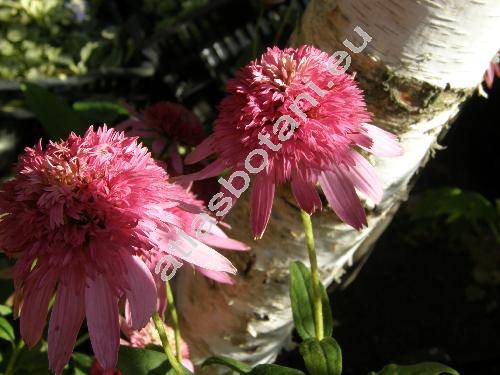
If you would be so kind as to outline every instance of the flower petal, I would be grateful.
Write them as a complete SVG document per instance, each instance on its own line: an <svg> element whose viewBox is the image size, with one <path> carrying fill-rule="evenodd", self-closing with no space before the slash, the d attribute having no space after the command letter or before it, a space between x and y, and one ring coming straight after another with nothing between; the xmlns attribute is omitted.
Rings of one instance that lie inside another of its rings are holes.
<svg viewBox="0 0 500 375"><path fill-rule="evenodd" d="M255 178L251 194L251 219L252 227L255 239L261 238L267 226L271 213L275 190L275 183L267 174L260 173Z"/></svg>
<svg viewBox="0 0 500 375"><path fill-rule="evenodd" d="M368 124L363 124L363 126L366 130L366 134L374 141L371 147L365 147L361 145L360 147L378 156L385 157L390 157L401 156L404 151L402 147L397 140L397 137L393 134L386 131L376 126Z"/></svg>
<svg viewBox="0 0 500 375"><path fill-rule="evenodd" d="M46 270L39 269L33 274L34 278L30 280L25 288L24 298L20 318L20 329L23 339L29 347L33 347L39 340L42 334L45 324L46 318L48 311L48 305L52 295L57 279L56 274Z"/></svg>
<svg viewBox="0 0 500 375"><path fill-rule="evenodd" d="M123 260L127 269L127 273L126 277L128 284L128 288L126 291L127 301L129 302L130 318L128 322L132 328L138 330L143 328L147 324L156 308L157 293L154 279L150 271L144 262L138 256L124 256Z"/></svg>
<svg viewBox="0 0 500 375"><path fill-rule="evenodd" d="M196 147L194 151L187 155L184 161L186 165L193 164L200 161L204 159L210 155L215 152L213 145L213 137L209 137L204 140Z"/></svg>
<svg viewBox="0 0 500 375"><path fill-rule="evenodd" d="M328 201L331 207L339 217L342 220L356 229L361 229L363 225L367 225L366 216L360 201L354 189L353 183L336 167L333 171L325 171L321 173L318 179Z"/></svg>
<svg viewBox="0 0 500 375"><path fill-rule="evenodd" d="M362 156L353 150L351 157L355 163L354 165L350 165L342 168L343 172L348 176L353 183L355 187L365 194L376 204L380 203L384 193L383 188L377 175L374 167Z"/></svg>
<svg viewBox="0 0 500 375"><path fill-rule="evenodd" d="M180 230L178 233L163 233L160 237L160 241L159 242L161 250L196 266L215 271L227 272L229 273L236 274L237 270L228 259L211 248L194 238L189 236L184 232Z"/></svg>
<svg viewBox="0 0 500 375"><path fill-rule="evenodd" d="M183 182L187 181L200 180L212 177L217 176L222 173L226 169L223 163L219 161L215 161L208 165L201 170L190 174L179 176L172 179L173 182Z"/></svg>
<svg viewBox="0 0 500 375"><path fill-rule="evenodd" d="M232 285L234 285L234 281L228 273L215 271L205 269L201 267L195 267L196 270L205 276L217 282Z"/></svg>
<svg viewBox="0 0 500 375"><path fill-rule="evenodd" d="M305 181L298 175L295 175L291 182L291 186L292 192L299 206L305 211L310 214L314 213L317 209L322 210L322 205L321 200L315 187L313 183Z"/></svg>
<svg viewBox="0 0 500 375"><path fill-rule="evenodd" d="M113 293L105 277L101 273L93 279L88 279L87 283L88 285L85 291L85 304L87 320L87 324L92 346L95 356L104 369L106 370L115 368L119 345L119 334L118 303L117 298Z"/></svg>
<svg viewBox="0 0 500 375"><path fill-rule="evenodd" d="M61 279L58 287L57 294L51 315L48 332L48 355L50 368L57 374L60 374L70 358L78 333L83 321L85 313L84 284L79 275L74 271L67 272L67 277Z"/></svg>
<svg viewBox="0 0 500 375"><path fill-rule="evenodd" d="M208 234L199 239L209 246L218 248L231 250L238 251L245 251L250 249L250 247L244 243L230 238L217 236L212 234Z"/></svg>

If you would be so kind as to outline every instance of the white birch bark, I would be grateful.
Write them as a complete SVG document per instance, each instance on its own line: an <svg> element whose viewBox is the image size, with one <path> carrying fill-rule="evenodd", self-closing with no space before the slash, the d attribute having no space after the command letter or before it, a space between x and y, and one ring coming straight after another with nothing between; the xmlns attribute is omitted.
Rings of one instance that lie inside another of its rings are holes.
<svg viewBox="0 0 500 375"><path fill-rule="evenodd" d="M437 148L437 137L458 112L460 105L480 83L486 67L500 45L500 0L312 0L292 41L293 45L312 44L330 53L339 49L350 52L353 69L366 92L369 109L375 114L374 123L398 134L405 151L404 156L390 159L372 158L386 191L383 201L375 207L367 201L368 227L358 232L341 223L329 209L314 215L313 220L322 278L326 283L339 282L346 268L368 251L389 223L400 204L407 196L411 179ZM233 227L229 235L251 244L251 253L230 256L241 271L236 286L220 286L184 269L176 283L178 306L182 317L183 331L194 355L199 359L214 353L231 356L252 363L273 361L281 348L289 341L293 324L288 293L288 263L297 259L308 262L299 212L288 191L282 190L275 201L271 220L262 241L253 241L249 222L248 196L242 198L230 214L228 220ZM360 54L351 53L342 43L347 38L357 47L363 41L353 30L358 25L373 38ZM215 368L206 373L216 373Z"/></svg>

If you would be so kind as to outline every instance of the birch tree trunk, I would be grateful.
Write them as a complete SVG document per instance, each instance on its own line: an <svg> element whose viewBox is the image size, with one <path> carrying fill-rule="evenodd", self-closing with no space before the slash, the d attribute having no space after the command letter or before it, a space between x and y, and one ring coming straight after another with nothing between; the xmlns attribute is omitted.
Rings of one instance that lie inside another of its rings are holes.
<svg viewBox="0 0 500 375"><path fill-rule="evenodd" d="M339 282L345 270L368 251L388 225L399 206L406 199L413 177L438 147L437 138L459 111L459 107L481 82L484 71L500 45L500 0L312 0L292 41L292 45L312 44L329 53L339 50L348 51L352 58L351 68L365 91L368 108L374 115L373 123L399 135L405 151L404 156L390 159L372 158L385 189L384 200L375 207L367 202L368 227L358 232L341 223L329 209L314 215L313 220L322 278L325 283ZM220 286L184 269L177 281L177 295L184 333L194 355L199 359L215 353L227 355L252 363L273 361L281 348L289 342L293 324L288 293L288 263L293 260L308 261L299 211L287 189L283 189L275 201L269 226L262 240L253 242L249 221L248 196L241 199L227 218L233 229L229 234L250 244L253 250L246 254L229 254L241 273L235 286ZM354 30L358 25L373 38L361 53L351 53L343 43L346 38L355 46L362 45L362 39Z"/></svg>

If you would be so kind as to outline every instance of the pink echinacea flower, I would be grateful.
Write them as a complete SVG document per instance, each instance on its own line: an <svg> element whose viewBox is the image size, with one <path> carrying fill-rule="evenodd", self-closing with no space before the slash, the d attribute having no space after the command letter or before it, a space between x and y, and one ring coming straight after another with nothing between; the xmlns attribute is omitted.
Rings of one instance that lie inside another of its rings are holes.
<svg viewBox="0 0 500 375"><path fill-rule="evenodd" d="M32 348L39 340L43 331L50 301L56 291L48 329L48 356L51 369L60 374L70 358L77 335L85 318L95 356L105 370L112 370L116 365L119 342L119 300L125 300L127 320L132 328L138 330L144 327L157 307L157 290L154 277L148 266L154 258L167 254L192 265L216 279L237 272L232 264L215 250L195 239L183 234L182 229L186 227L184 210L192 210L191 196L178 186L167 181L169 175L152 158L149 152L134 139L105 126L95 130L91 127L82 138L72 133L66 141L51 142L44 148L40 142L20 156L15 178L0 186L0 249L16 260L13 272L16 297L15 312L20 315L20 330L24 341ZM187 252L168 245L180 238Z"/></svg>
<svg viewBox="0 0 500 375"><path fill-rule="evenodd" d="M268 50L261 57L239 70L227 85L228 96L220 103L220 112L214 127L214 133L205 140L185 159L186 163L195 163L215 153L216 159L202 170L182 177L182 180L197 180L219 175L226 169L230 169L228 181L220 181L225 189L225 196L235 200L241 194L245 171L261 169L254 178L251 195L251 222L255 237L259 239L263 235L270 216L276 186L289 182L294 196L299 206L310 214L323 206L315 186L319 183L331 207L343 221L358 229L367 224L365 213L355 189L361 191L376 203L380 202L384 191L372 165L359 153L361 149L378 156L394 157L402 154L402 149L394 135L369 123L371 116L366 107L362 92L352 76L338 71L332 74L331 62L327 54L313 47L303 46L297 49L289 48L282 50L276 47ZM268 159L266 165L264 151Z"/></svg>

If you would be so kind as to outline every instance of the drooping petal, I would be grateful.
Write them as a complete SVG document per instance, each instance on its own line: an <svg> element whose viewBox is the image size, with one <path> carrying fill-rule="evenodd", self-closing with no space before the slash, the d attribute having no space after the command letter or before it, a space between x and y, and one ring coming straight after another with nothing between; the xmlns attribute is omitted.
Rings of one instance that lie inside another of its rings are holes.
<svg viewBox="0 0 500 375"><path fill-rule="evenodd" d="M310 182L305 181L299 176L297 175L292 178L291 185L292 192L299 206L305 211L310 214L314 213L317 209L322 210L322 203L315 186Z"/></svg>
<svg viewBox="0 0 500 375"><path fill-rule="evenodd" d="M45 324L46 317L48 312L48 305L57 280L55 273L45 270L39 269L34 272L38 273L26 288L20 319L20 329L23 339L29 347L33 347L39 340L42 334Z"/></svg>
<svg viewBox="0 0 500 375"><path fill-rule="evenodd" d="M218 248L223 249L227 249L237 251L245 251L250 249L250 247L244 243L230 238L217 236L212 234L208 234L204 236L200 236L200 240L204 243L209 246Z"/></svg>
<svg viewBox="0 0 500 375"><path fill-rule="evenodd" d="M159 156L161 155L166 145L166 140L164 139L156 139L152 144L152 150L154 154L154 155Z"/></svg>
<svg viewBox="0 0 500 375"><path fill-rule="evenodd" d="M217 176L222 173L225 169L224 164L219 161L215 161L202 169L200 171L185 175L184 175L171 179L176 182L206 179L212 177Z"/></svg>
<svg viewBox="0 0 500 375"><path fill-rule="evenodd" d="M368 148L360 144L360 147L369 151L375 155L383 157L393 157L402 155L404 151L400 144L398 143L397 138L394 134L388 132L376 126L368 124L364 124L363 126L366 130L366 134L373 140L372 146Z"/></svg>
<svg viewBox="0 0 500 375"><path fill-rule="evenodd" d="M230 275L224 272L221 272L209 270L202 267L195 267L196 270L201 273L205 276L213 280L218 282L227 284L232 285L234 284L234 280L232 279Z"/></svg>
<svg viewBox="0 0 500 375"><path fill-rule="evenodd" d="M126 277L128 284L128 288L126 292L127 299L130 305L130 321L127 322L135 329L140 329L144 327L150 319L156 307L157 293L154 279L150 271L144 262L139 257L135 256L123 255L123 260L127 269L127 273Z"/></svg>
<svg viewBox="0 0 500 375"><path fill-rule="evenodd" d="M227 272L232 274L236 274L236 270L229 260L214 250L196 239L189 236L185 233L179 230L179 234L167 233L160 235L160 248L161 250L196 266L215 271Z"/></svg>
<svg viewBox="0 0 500 375"><path fill-rule="evenodd" d="M377 175L374 167L362 156L353 150L351 156L355 164L342 168L343 172L350 178L356 188L357 188L365 194L376 204L380 203L384 193L383 188Z"/></svg>
<svg viewBox="0 0 500 375"><path fill-rule="evenodd" d="M336 168L331 171L325 171L321 173L318 180L331 207L339 217L342 220L356 229L361 229L363 225L367 225L366 216L360 201L354 189L353 183L339 170Z"/></svg>
<svg viewBox="0 0 500 375"><path fill-rule="evenodd" d="M271 213L275 190L275 183L267 175L260 173L255 178L251 194L251 220L253 232L256 239L261 238L267 226Z"/></svg>
<svg viewBox="0 0 500 375"><path fill-rule="evenodd" d="M50 368L57 374L60 374L70 358L77 336L85 315L84 282L76 272L68 272L66 278L61 279L58 287L57 294L50 318L48 333L48 355Z"/></svg>
<svg viewBox="0 0 500 375"><path fill-rule="evenodd" d="M170 147L169 150L170 162L172 167L177 175L179 175L183 173L183 162L178 150L178 146L177 143L173 143Z"/></svg>
<svg viewBox="0 0 500 375"><path fill-rule="evenodd" d="M102 366L106 370L115 368L119 345L119 335L118 302L117 298L113 293L105 277L101 274L92 279L87 280L88 285L85 291L85 306L86 310L87 324L94 354L97 359Z"/></svg>
<svg viewBox="0 0 500 375"><path fill-rule="evenodd" d="M198 162L202 160L210 155L215 152L213 145L213 137L208 137L201 142L190 154L188 154L184 160L185 164L193 164Z"/></svg>

